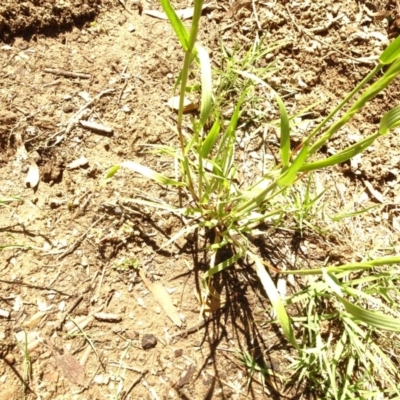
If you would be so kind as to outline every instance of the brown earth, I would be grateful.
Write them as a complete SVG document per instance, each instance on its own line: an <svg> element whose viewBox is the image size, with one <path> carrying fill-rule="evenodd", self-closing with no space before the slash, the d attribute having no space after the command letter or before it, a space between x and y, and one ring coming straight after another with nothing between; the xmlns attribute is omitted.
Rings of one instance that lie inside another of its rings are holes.
<svg viewBox="0 0 400 400"><path fill-rule="evenodd" d="M208 238L183 237L165 248L161 246L184 226L181 220L150 208L133 206L129 198L138 197L174 202L177 194L154 185L128 171L120 171L108 185L101 184L109 168L125 159L143 163L161 172L174 171L169 159L146 153L148 144L171 144L176 140L172 129L177 115L166 106L184 58L168 22L145 14L139 5L115 1L8 1L0 6L0 195L18 196L21 200L0 208L0 246L9 246L0 253L0 309L10 314L0 318L0 397L12 399L104 399L182 398L187 399L304 398L309 395L304 386L285 386L284 373L292 354L280 331L265 321L270 319L269 304L250 267L241 264L218 276L212 284L225 300L205 323L199 316L201 306L197 298L201 273L207 269L207 258L202 250ZM273 59L280 70L267 82L281 92L291 113L318 102L301 122L312 122L326 114L371 69L381 51L398 32L396 2L341 0L312 1L239 2L213 1L205 11L199 40L210 49L215 66L220 66L220 43L233 50L239 42L247 51L258 36L271 45L280 39L289 42L261 61L265 65ZM381 139L356 162L317 175L329 190L334 212L359 195L361 206L378 205L360 225L346 226L323 241L310 232L302 238L279 232L262 243L275 267L331 262L361 259L366 254L399 253L398 222L400 143L399 130ZM375 131L380 117L399 102L399 81L367 107L324 152L328 153ZM149 280L163 284L179 311L182 327L175 326L139 275L136 267L141 266ZM268 378L264 387L257 373L252 381L236 354L248 352L279 378ZM266 97L265 109L257 123L265 124L277 115L276 106ZM37 164L40 180L36 189L27 187L26 176ZM110 127L111 131L87 130L79 123L81 119ZM69 312L76 321L86 316L88 324L80 330L63 317ZM144 10L161 10L157 1L142 3ZM172 3L179 9L191 6L185 1ZM78 167L70 164L82 157L87 159ZM257 149L260 138L255 136L252 146ZM257 127L249 123L249 134ZM250 116L251 105L244 105Z"/></svg>
<svg viewBox="0 0 400 400"><path fill-rule="evenodd" d="M27 1L20 1L6 0L0 7L0 39L4 41L12 41L15 36L18 35L28 38L35 34L43 34L47 36L55 37L61 32L76 26L81 27L86 23L95 19L101 10L101 0L94 0L74 1L70 2L64 1L47 1L43 0Z"/></svg>

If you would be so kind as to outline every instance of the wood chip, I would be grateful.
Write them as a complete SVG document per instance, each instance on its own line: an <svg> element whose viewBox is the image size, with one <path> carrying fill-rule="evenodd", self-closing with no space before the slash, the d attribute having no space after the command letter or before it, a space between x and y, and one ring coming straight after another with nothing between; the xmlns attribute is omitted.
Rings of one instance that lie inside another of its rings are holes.
<svg viewBox="0 0 400 400"><path fill-rule="evenodd" d="M86 316L75 318L74 321L68 321L64 326L64 331L68 333L70 335L80 330L82 330L88 326L93 320L94 319L93 315L88 315L90 316Z"/></svg>
<svg viewBox="0 0 400 400"><path fill-rule="evenodd" d="M239 0L235 2L229 10L224 17L224 19L230 18L235 14L242 8L247 7L245 8L250 8L251 6L251 0Z"/></svg>
<svg viewBox="0 0 400 400"><path fill-rule="evenodd" d="M198 109L198 104L197 104L193 102L189 99L185 98L184 100L183 109L184 112L189 112L194 111ZM180 96L174 96L168 100L168 105L171 109L178 110L179 108L179 104Z"/></svg>
<svg viewBox="0 0 400 400"><path fill-rule="evenodd" d="M152 283L147 279L143 271L141 269L139 273L146 286L152 293L164 311L174 324L181 328L182 324L177 308L174 305L171 297L164 286L160 282L156 282Z"/></svg>
<svg viewBox="0 0 400 400"><path fill-rule="evenodd" d="M79 361L80 365L83 367L85 366L87 362L91 352L92 352L92 348L89 344L83 353Z"/></svg>
<svg viewBox="0 0 400 400"><path fill-rule="evenodd" d="M122 317L116 314L109 313L105 313L101 312L102 313L98 313L94 314L94 317L99 320L101 321L112 322L120 322L122 319Z"/></svg>
<svg viewBox="0 0 400 400"><path fill-rule="evenodd" d="M80 124L85 128L89 129L97 133L101 133L107 135L111 135L114 133L113 132L112 128L109 127L102 124L99 124L94 122L83 120L79 120Z"/></svg>
<svg viewBox="0 0 400 400"><path fill-rule="evenodd" d="M67 168L72 170L75 169L88 166L89 162L87 158L83 156L73 161L67 165Z"/></svg>
<svg viewBox="0 0 400 400"><path fill-rule="evenodd" d="M382 203L386 203L386 200L382 194L373 188L372 184L368 181L364 180L363 182L364 184L367 188L370 193L378 202Z"/></svg>
<svg viewBox="0 0 400 400"><path fill-rule="evenodd" d="M189 383L196 370L196 369L195 365L191 364L188 369L187 371L183 372L178 381L176 385L179 388L181 388Z"/></svg>
<svg viewBox="0 0 400 400"><path fill-rule="evenodd" d="M51 350L54 357L63 374L69 381L73 383L81 386L85 386L85 370L76 358L70 353L65 349L62 350L62 353L54 347L55 346L50 345Z"/></svg>
<svg viewBox="0 0 400 400"><path fill-rule="evenodd" d="M46 312L40 311L39 311L26 320L22 325L27 328L31 329L38 325L43 319L46 315Z"/></svg>

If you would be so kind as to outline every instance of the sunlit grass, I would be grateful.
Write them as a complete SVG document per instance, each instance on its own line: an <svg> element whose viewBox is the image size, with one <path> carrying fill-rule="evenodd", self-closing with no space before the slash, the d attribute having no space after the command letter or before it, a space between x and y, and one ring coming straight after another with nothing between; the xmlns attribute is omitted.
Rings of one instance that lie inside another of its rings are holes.
<svg viewBox="0 0 400 400"><path fill-rule="evenodd" d="M205 48L197 42L203 0L194 0L194 15L189 32L177 16L168 0L160 0L185 54L183 67L177 83L180 87L180 103L175 131L179 141L179 147L164 145L158 147L159 154L171 156L171 164L177 166L177 174L172 177L131 161L114 166L107 175L107 181L123 166L150 179L163 186L177 189L180 195L176 205L140 199L130 199L142 205L153 206L186 218L187 225L167 243L202 228L214 231L215 240L209 248L209 269L203 274L204 305L210 292L212 276L231 267L241 259L249 262L255 270L270 301L276 320L289 343L296 349L298 356L293 360L292 367L296 372L296 379L306 378L318 395L331 399L364 398L377 398L380 389L391 395L398 393L399 375L395 364L375 340L374 335L387 331L400 332L400 313L386 286L396 285L398 274L395 266L400 262L400 256L370 259L366 253L362 261L341 265L325 265L312 269L281 270L282 276L305 277L306 283L299 292L283 298L259 253L250 243L254 236L263 234L263 226L281 227L302 233L305 228L324 236L327 220L331 224L367 211L359 210L328 215L324 198L326 188L316 185L313 172L340 164L361 153L381 137L400 124L400 106L394 108L382 117L376 132L326 158L320 151L366 104L389 86L400 72L400 37L390 44L380 57L377 65L326 117L303 132L301 140L294 144L292 133L297 126L296 116L290 116L280 95L268 85L268 79L275 71L276 65L256 66L260 57L284 44L266 45L261 42L235 57L222 46L220 64L213 76L210 59ZM243 135L242 129L250 124L259 132L257 125L263 124L277 131L276 145L258 173L246 180L238 149L238 141ZM190 132L184 129L184 102L193 66L200 67L199 84L190 84L191 89L199 87L201 99L197 117L192 118ZM268 95L268 102L274 100L277 118L269 120L260 110L260 99ZM216 262L216 253L228 246L232 255L221 262ZM291 315L292 305L300 305L300 315ZM369 292L372 282L376 288Z"/></svg>

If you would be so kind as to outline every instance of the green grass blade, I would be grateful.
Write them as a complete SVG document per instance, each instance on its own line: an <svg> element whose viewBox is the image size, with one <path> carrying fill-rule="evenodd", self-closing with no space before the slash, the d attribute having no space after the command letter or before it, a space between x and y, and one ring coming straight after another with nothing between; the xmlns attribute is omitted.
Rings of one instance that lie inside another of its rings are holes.
<svg viewBox="0 0 400 400"><path fill-rule="evenodd" d="M334 354L332 361L332 373L334 377L335 377L337 373L337 369L340 361L344 357L347 350L348 344L347 346L348 339L346 331L344 331L339 341L337 342ZM333 379L332 382L333 389L336 393L337 392L336 379Z"/></svg>
<svg viewBox="0 0 400 400"><path fill-rule="evenodd" d="M200 119L200 127L202 128L206 122L209 116L211 110L212 104L212 79L211 64L209 56L206 50L201 46L197 46L197 51L201 69L201 96Z"/></svg>
<svg viewBox="0 0 400 400"><path fill-rule="evenodd" d="M247 251L248 256L255 262L257 274L260 280L276 314L279 322L286 337L291 344L297 349L300 349L295 338L294 334L289 317L286 311L284 304L276 287L270 276L266 270L260 258L254 254L249 251Z"/></svg>
<svg viewBox="0 0 400 400"><path fill-rule="evenodd" d="M293 183L297 176L297 172L301 171L305 161L309 154L309 147L307 141L303 146L300 152L294 161L287 170L278 180L278 186L289 186Z"/></svg>
<svg viewBox="0 0 400 400"><path fill-rule="evenodd" d="M400 105L392 109L383 116L380 121L379 134L383 135L387 134L390 130L396 128L394 127L400 126Z"/></svg>
<svg viewBox="0 0 400 400"><path fill-rule="evenodd" d="M350 263L339 266L329 266L324 268L328 273L332 273L349 272L372 268L387 265L400 264L400 256L391 256L387 257L384 257L368 261ZM279 272L282 274L305 275L320 275L324 272L322 268L320 269L291 270L286 270Z"/></svg>
<svg viewBox="0 0 400 400"><path fill-rule="evenodd" d="M191 31L190 29L188 48L191 51L195 46L197 35L199 28L199 24L203 7L204 0L194 0L194 10L192 20Z"/></svg>
<svg viewBox="0 0 400 400"><path fill-rule="evenodd" d="M214 123L210 131L206 137L201 147L200 152L200 156L203 158L207 158L211 151L218 137L220 130L220 121L217 119Z"/></svg>
<svg viewBox="0 0 400 400"><path fill-rule="evenodd" d="M0 205L4 205L17 201L24 201L23 199L17 196L1 196L0 194Z"/></svg>
<svg viewBox="0 0 400 400"><path fill-rule="evenodd" d="M351 315L345 312L342 314L342 318L345 328L348 333L352 347L355 348L360 357L365 367L368 362L374 366L379 374L386 379L388 384L390 382L392 389L396 391L399 395L397 388L395 390L396 384L387 373L388 368L393 375L398 375L398 369L380 348L379 346L372 341L368 339L369 333L354 321ZM384 363L378 362L377 364L377 359L381 359ZM369 345L369 346L364 345L367 340Z"/></svg>
<svg viewBox="0 0 400 400"><path fill-rule="evenodd" d="M114 176L117 172L119 170L120 166L119 164L112 166L107 173L100 185L102 186L106 185L109 181L111 181Z"/></svg>
<svg viewBox="0 0 400 400"><path fill-rule="evenodd" d="M373 311L367 310L356 305L350 302L343 297L342 289L336 278L328 273L324 267L322 271L326 282L336 295L338 299L344 306L347 312L352 315L355 319L363 322L373 327L377 328L381 330L387 330L389 331L400 332L400 318L394 318L377 311Z"/></svg>
<svg viewBox="0 0 400 400"><path fill-rule="evenodd" d="M180 19L177 15L174 9L173 9L169 0L159 0L162 6L164 11L168 18L176 34L184 50L184 51L188 51L189 45L189 34L187 30Z"/></svg>
<svg viewBox="0 0 400 400"><path fill-rule="evenodd" d="M378 205L374 205L360 210L359 211L349 212L348 213L344 212L337 214L331 217L332 221L338 222L339 221L346 218L350 218L361 215L369 211L378 207L380 206Z"/></svg>
<svg viewBox="0 0 400 400"><path fill-rule="evenodd" d="M352 379L351 379L354 374L355 358L352 354L348 360L345 376L345 381L342 390L342 396L338 399L342 400L349 399L351 395L350 391L348 389L350 383Z"/></svg>
<svg viewBox="0 0 400 400"><path fill-rule="evenodd" d="M353 316L354 318L363 322L380 330L385 330L389 331L400 332L400 318L394 318L377 311L372 311L365 309L353 304L347 300L343 298L339 298L345 307L347 312Z"/></svg>
<svg viewBox="0 0 400 400"><path fill-rule="evenodd" d="M221 272L232 265L237 261L243 256L243 252L239 252L235 254L235 255L211 268L205 272L203 276L203 280L205 280L211 277L216 274Z"/></svg>
<svg viewBox="0 0 400 400"><path fill-rule="evenodd" d="M245 90L240 97L236 105L233 113L228 127L221 139L216 159L219 160L218 163L224 177L229 177L233 161L235 141L235 133L237 125L239 120L241 108L243 102L247 94L247 90Z"/></svg>
<svg viewBox="0 0 400 400"><path fill-rule="evenodd" d="M400 55L400 36L399 36L394 40L393 40L383 52L380 57L379 60L380 64L382 64L386 65L391 63L397 59Z"/></svg>
<svg viewBox="0 0 400 400"><path fill-rule="evenodd" d="M387 87L397 77L400 72L400 59L397 59L387 70L382 77L368 87L360 96L350 108L338 121L331 125L324 135L311 147L310 154L313 154L325 144L336 132L353 118L355 114L359 112L365 105L369 101L375 97Z"/></svg>
<svg viewBox="0 0 400 400"><path fill-rule="evenodd" d="M339 164L344 162L350 159L358 154L362 152L372 144L380 135L380 132L375 134L371 135L366 138L343 150L330 157L321 160L303 164L298 171L302 172L307 171L317 170Z"/></svg>
<svg viewBox="0 0 400 400"><path fill-rule="evenodd" d="M184 186L183 183L176 181L156 172L150 168L142 165L138 163L131 161L126 161L122 163L121 162L121 166L127 168L144 176L162 185Z"/></svg>
<svg viewBox="0 0 400 400"><path fill-rule="evenodd" d="M33 249L42 250L44 249L41 249L29 246L30 245L18 244L13 244L11 245L0 245L0 250L9 249L24 249L28 250Z"/></svg>
<svg viewBox="0 0 400 400"><path fill-rule="evenodd" d="M280 151L282 163L283 167L287 167L289 165L290 153L290 129L289 120L285 106L282 100L278 94L276 94L276 98L279 106L280 112Z"/></svg>
<svg viewBox="0 0 400 400"><path fill-rule="evenodd" d="M147 206L153 208L160 209L166 211L171 212L177 215L185 215L187 210L186 208L178 208L165 203L151 201L137 198L121 198L124 202L137 204Z"/></svg>

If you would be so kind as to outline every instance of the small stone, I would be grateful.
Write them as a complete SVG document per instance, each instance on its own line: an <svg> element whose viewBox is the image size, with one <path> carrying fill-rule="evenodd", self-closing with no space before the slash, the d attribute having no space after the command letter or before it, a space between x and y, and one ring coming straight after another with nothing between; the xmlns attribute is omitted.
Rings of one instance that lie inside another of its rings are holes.
<svg viewBox="0 0 400 400"><path fill-rule="evenodd" d="M142 336L141 345L144 350L146 350L151 349L157 345L157 339L154 335L150 334L146 334Z"/></svg>
<svg viewBox="0 0 400 400"><path fill-rule="evenodd" d="M84 254L81 259L81 264L83 267L87 267L89 264L88 259Z"/></svg>
<svg viewBox="0 0 400 400"><path fill-rule="evenodd" d="M134 32L135 30L135 26L133 24L129 24L127 28L129 32Z"/></svg>
<svg viewBox="0 0 400 400"><path fill-rule="evenodd" d="M98 374L100 375L96 375L93 379L93 380L96 384L101 385L103 384L104 379L102 374Z"/></svg>
<svg viewBox="0 0 400 400"><path fill-rule="evenodd" d="M176 349L174 352L175 359L176 358L181 357L183 354L183 349Z"/></svg>
<svg viewBox="0 0 400 400"><path fill-rule="evenodd" d="M125 333L126 337L131 340L135 340L139 338L139 333L137 331L131 330L127 330Z"/></svg>
<svg viewBox="0 0 400 400"><path fill-rule="evenodd" d="M13 365L15 362L15 358L13 354L10 353L8 354L4 357L4 359L8 364Z"/></svg>
<svg viewBox="0 0 400 400"><path fill-rule="evenodd" d="M63 112L68 113L70 113L74 111L74 107L73 106L70 102L66 102L65 104L64 102L63 108L62 106Z"/></svg>
<svg viewBox="0 0 400 400"><path fill-rule="evenodd" d="M49 205L51 209L56 209L58 208L65 203L65 201L58 199L53 198L49 200Z"/></svg>

